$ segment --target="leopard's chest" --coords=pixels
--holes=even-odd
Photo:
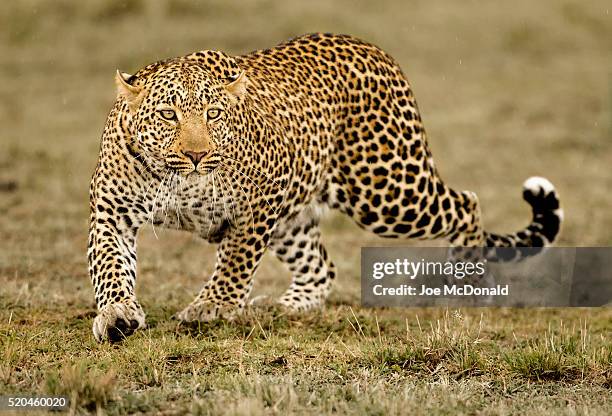
[[[234,192],[218,177],[213,183],[212,179],[206,184],[197,183],[193,184],[186,181],[170,186],[159,186],[155,192],[148,201],[149,212],[145,221],[156,227],[181,230],[191,232],[206,240],[217,242],[224,231],[232,224],[238,221],[240,210]]]

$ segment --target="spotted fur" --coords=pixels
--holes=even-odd
[[[383,237],[432,239],[445,237],[455,246],[542,246],[553,242],[559,230],[561,213],[555,188],[545,179],[530,179],[523,194],[533,209],[533,221],[527,228],[514,234],[498,235],[483,230],[478,197],[471,191],[458,192],[448,187],[438,175],[409,82],[393,59],[377,47],[348,36],[312,34],[273,47],[233,58],[219,51],[204,51],[151,64],[132,75],[117,73],[118,97],[104,128],[99,159],[91,184],[91,221],[88,252],[90,273],[100,314],[94,319],[94,334],[97,340],[117,340],[145,326],[145,316],[135,296],[137,231],[147,224],[189,231],[218,246],[215,270],[193,302],[176,316],[183,321],[205,321],[218,317],[229,317],[243,309],[253,284],[253,276],[267,248],[288,266],[294,279],[278,302],[291,310],[306,310],[322,306],[337,273],[320,238],[319,212],[323,206],[344,212],[360,226]]]

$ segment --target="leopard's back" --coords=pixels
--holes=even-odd
[[[539,180],[536,187],[526,185],[526,199],[544,220],[537,221],[521,232],[504,236],[486,232],[482,226],[478,199],[472,191],[457,192],[445,184],[438,172],[428,146],[426,134],[412,89],[401,68],[391,56],[378,47],[350,36],[316,33],[296,38],[269,49],[256,51],[237,58],[238,64],[250,74],[251,84],[249,91],[255,102],[279,125],[301,153],[297,159],[297,171],[301,197],[296,200],[300,206],[312,202],[324,203],[351,216],[360,226],[384,237],[421,238],[447,237],[455,245],[509,245],[552,242],[558,233],[561,217],[555,188]],[[543,203],[545,199],[554,200],[556,204]]]

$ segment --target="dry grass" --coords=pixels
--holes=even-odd
[[[329,309],[297,320],[266,310],[233,324],[218,323],[197,328],[179,327],[167,318],[189,301],[211,269],[213,250],[185,233],[144,231],[140,237],[139,293],[151,327],[118,346],[95,344],[90,333],[94,302],[86,271],[87,190],[105,117],[114,97],[113,74],[117,67],[130,72],[153,60],[208,47],[240,54],[307,31],[347,32],[379,44],[396,57],[413,83],[440,172],[453,186],[478,192],[489,228],[501,232],[523,227],[530,214],[520,199],[520,183],[531,174],[546,175],[558,186],[567,215],[560,245],[611,245],[612,129],[610,56],[612,29],[609,5],[604,0],[495,3],[390,1],[382,5],[366,2],[245,1],[236,6],[228,2],[144,1],[51,2],[28,0],[0,5],[0,100],[0,237],[0,394],[45,392],[69,394],[76,412],[103,410],[115,414],[138,412],[232,414],[333,412],[358,414],[447,413],[539,414],[544,413],[612,414],[611,313],[609,309],[518,310],[500,309],[449,311],[435,309],[369,310],[359,309],[359,246],[379,244],[407,244],[400,241],[383,241],[357,230],[353,224],[333,214],[325,223],[325,238],[341,274]],[[256,293],[278,294],[288,285],[281,265],[268,257],[257,275]]]

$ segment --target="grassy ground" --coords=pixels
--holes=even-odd
[[[383,241],[357,230],[353,224],[333,214],[326,220],[323,234],[340,271],[339,281],[327,310],[298,319],[264,309],[233,324],[219,323],[198,327],[180,327],[168,317],[188,303],[212,268],[213,249],[183,233],[144,230],[140,239],[139,292],[151,328],[116,346],[94,344],[90,331],[95,309],[86,270],[87,187],[97,154],[99,135],[114,97],[113,70],[132,71],[154,60],[210,47],[240,54],[307,31],[348,32],[378,44],[395,56],[413,83],[439,170],[452,186],[478,192],[489,229],[508,232],[524,225],[530,215],[520,198],[520,184],[528,175],[545,175],[558,186],[567,219],[561,235],[560,245],[611,245],[612,163],[611,61],[612,25],[609,6],[606,1],[478,2],[355,2],[246,1],[234,6],[222,1],[193,3],[183,0],[145,1],[50,2],[27,0],[0,4],[0,126],[0,393],[62,393],[72,397],[75,412],[236,414],[334,412],[359,414],[441,413],[530,414],[553,413],[612,414],[612,312],[608,309],[487,309],[447,310],[435,309],[367,310],[359,308],[359,246],[407,243]],[[288,277],[276,260],[267,257],[257,276],[256,294],[280,294],[288,283]]]

